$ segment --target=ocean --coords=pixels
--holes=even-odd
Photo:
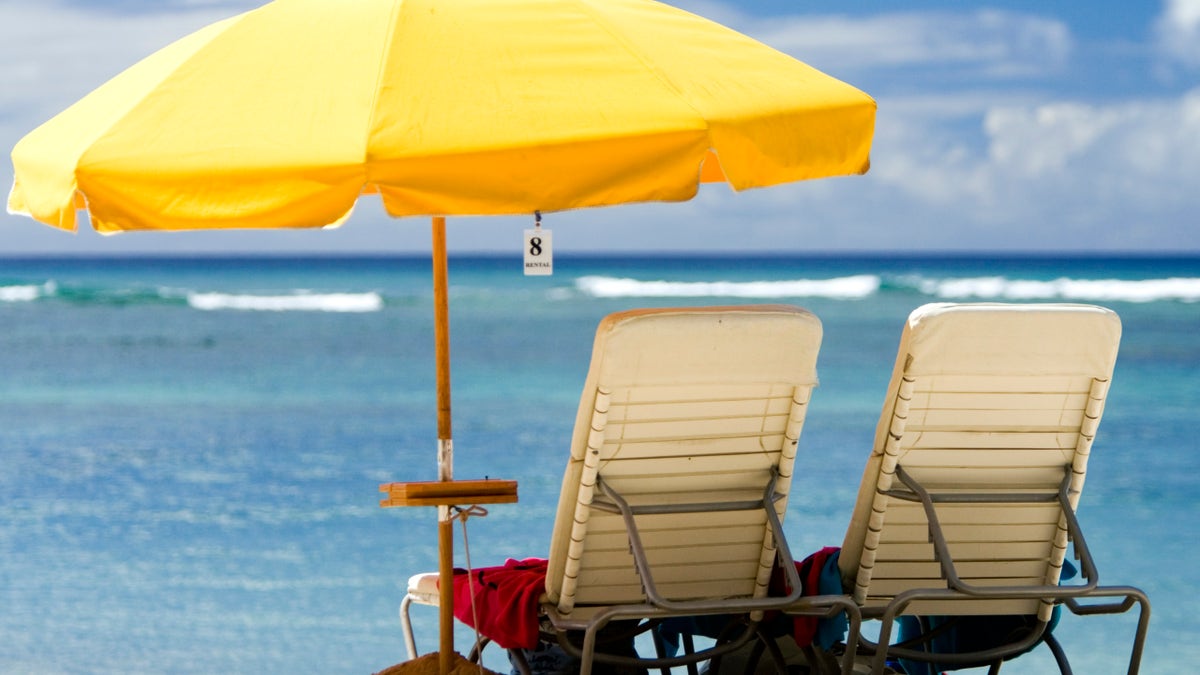
[[[430,261],[420,257],[294,258],[148,258],[0,259],[0,673],[372,673],[406,658],[396,611],[410,574],[437,569],[435,510],[379,508],[379,483],[437,478]],[[819,377],[804,434],[785,528],[797,556],[841,542],[881,407],[903,321],[912,308],[934,301],[1088,302],[1112,307],[1124,320],[1121,352],[1079,512],[1104,584],[1134,584],[1148,591],[1154,607],[1143,673],[1189,672],[1200,660],[1199,579],[1190,571],[1200,549],[1200,504],[1193,481],[1200,473],[1200,446],[1190,425],[1200,403],[1200,257],[777,256],[559,257],[552,277],[525,277],[515,257],[451,257],[450,265],[455,477],[517,479],[521,501],[467,521],[467,550],[457,528],[456,564],[497,565],[507,557],[544,556],[571,430],[596,323],[609,312],[644,306],[787,302],[807,307],[825,323]],[[1066,617],[1058,632],[1079,673],[1124,673],[1133,617]],[[420,606],[413,611],[421,651],[437,649],[436,613]],[[1052,661],[1043,647],[1004,669],[1016,673],[1047,672]],[[456,645],[465,654],[473,638],[460,626]],[[507,669],[503,656],[492,652],[487,665]]]

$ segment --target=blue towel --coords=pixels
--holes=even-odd
[[[848,620],[844,614],[840,613],[832,617],[820,619],[817,628],[814,643],[827,650],[835,644],[844,640],[848,626]],[[843,593],[843,588],[841,575],[838,565],[840,550],[829,556],[822,567],[818,582],[818,590],[820,595],[839,595]]]

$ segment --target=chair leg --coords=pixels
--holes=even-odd
[[[1072,670],[1067,657],[1061,645],[1058,641],[1051,633],[1047,633],[1043,640],[1053,655],[1058,666],[1061,675],[1072,675]]]
[[[1139,614],[1127,672],[1130,675],[1138,675],[1150,619],[1151,608],[1148,597],[1141,589],[1128,586],[1116,586],[1114,587],[1101,587],[1088,598],[1105,597],[1116,597],[1122,599],[1116,602],[1096,604],[1083,604],[1077,600],[1068,598],[1063,602],[1073,614],[1082,615],[1125,613],[1136,604],[1139,608]]]
[[[592,670],[596,649],[597,633],[603,624],[592,623],[585,629],[582,650],[579,675],[592,675]]]
[[[809,645],[801,649],[809,666],[809,673],[813,675],[835,675],[846,672],[845,662],[850,662],[850,668],[853,668],[853,657],[843,654],[843,658],[839,659],[830,651]]]
[[[695,643],[692,634],[686,632],[681,636],[684,648],[686,654],[695,654]],[[698,664],[695,662],[689,662],[686,666],[689,675],[698,675]],[[669,675],[670,669],[665,667],[663,670],[664,675]]]
[[[533,675],[523,649],[518,648],[507,650],[510,656],[510,660],[516,668],[520,675]]]
[[[480,636],[474,644],[467,658],[471,663],[482,663],[483,651],[491,641],[488,638]]]
[[[872,675],[880,675],[886,672],[886,665],[888,649],[891,639],[891,632],[894,621],[894,614],[892,614],[892,608],[889,607],[882,620],[874,656],[871,662],[871,671]]]
[[[753,675],[757,670],[757,666],[766,648],[764,643],[760,640],[756,640],[751,648],[750,653],[743,668],[743,675]],[[719,663],[720,656],[713,661]]]
[[[399,609],[399,617],[408,655],[409,660],[413,660],[417,658],[417,652],[409,612],[412,601],[411,596],[406,594],[401,603]]]
[[[827,675],[825,664],[821,661],[817,651],[810,645],[806,645],[801,648],[801,652],[804,654],[805,660],[809,665],[809,673],[819,675]]]
[[[662,659],[666,657],[666,648],[663,637],[655,630],[650,631],[653,644],[655,648],[655,652],[658,658]],[[670,675],[670,667],[663,666],[660,670],[661,675]],[[689,663],[689,675],[698,675],[692,671]],[[687,638],[691,636],[685,633],[680,637]]]
[[[764,633],[761,629],[758,632],[756,643],[764,645],[779,675],[787,675],[787,668],[786,661],[776,641]]]
[[[775,671],[781,675],[787,675],[787,660],[775,639],[763,632],[761,626],[758,630],[758,643],[762,644],[767,646],[767,652],[770,656],[770,661],[775,664]]]

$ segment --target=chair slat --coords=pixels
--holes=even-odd
[[[908,429],[912,434],[926,430],[957,430],[965,428],[978,432],[1011,432],[1034,431],[1056,433],[1078,431],[1085,412],[1082,408],[1068,409],[1059,408],[1014,410],[1010,409],[997,410],[954,408],[910,408],[908,416]]]
[[[919,433],[903,439],[903,447],[909,448],[984,449],[1002,451],[1013,449],[1068,449],[1073,452],[1078,441],[1079,435],[1078,430],[1016,429],[980,431],[972,429],[924,429]]]
[[[787,418],[786,414],[753,417],[685,418],[628,423],[610,422],[606,437],[606,446],[653,441],[668,443],[697,439],[739,437],[753,438],[775,436],[781,436],[786,428]]]
[[[905,452],[903,464],[910,473],[918,469],[953,468],[958,470],[969,469],[984,471],[991,469],[1002,469],[1011,467],[1040,468],[1054,468],[1060,477],[1064,466],[1071,461],[1073,450],[1057,448],[1027,448],[1009,449],[1002,452],[997,452],[986,449],[964,447],[962,448],[910,448]]]
[[[711,419],[724,419],[741,417],[760,418],[764,416],[787,416],[791,406],[791,394],[769,398],[759,397],[739,399],[721,398],[703,401],[681,401],[630,403],[614,403],[609,407],[609,422],[641,422],[666,420]]]

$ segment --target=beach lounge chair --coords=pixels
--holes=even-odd
[[[580,659],[582,675],[590,673],[593,661],[629,665],[626,657],[599,652],[596,634],[611,622],[733,613],[750,617],[741,636],[704,651],[638,661],[641,668],[682,665],[724,654],[753,639],[761,612],[801,604],[815,614],[851,613],[850,643],[856,639],[857,609],[845,595],[801,599],[799,581],[782,529],[798,442],[811,391],[817,383],[815,363],[822,333],[820,321],[808,311],[789,306],[766,306],[648,309],[611,314],[600,323],[578,413],[552,534],[544,592],[539,601],[542,629]],[[411,659],[417,654],[406,612],[410,603],[437,604],[436,574],[413,576],[401,612]],[[791,594],[771,595],[767,589],[776,564],[788,578]],[[582,634],[581,645],[566,637]]]
[[[937,653],[936,662],[944,668],[989,664],[997,671],[1001,660],[1023,653],[1045,638],[1066,673],[1065,658],[1045,630],[1059,601],[1080,614],[1123,612],[1138,604],[1140,615],[1128,672],[1137,672],[1149,617],[1149,601],[1141,591],[1130,587],[1101,587],[1075,513],[1118,350],[1121,327],[1117,314],[1100,307],[1056,304],[931,304],[916,309],[905,324],[881,419],[839,560],[844,585],[862,608],[863,618],[881,620],[872,673],[883,672],[885,656],[930,661],[923,648],[877,647],[889,643],[895,620],[902,614],[929,617],[1029,616],[1031,628],[1009,643],[965,654]],[[1069,544],[1081,565],[1082,581],[1059,584]],[[1086,598],[1109,598],[1089,604],[1079,602]]]

